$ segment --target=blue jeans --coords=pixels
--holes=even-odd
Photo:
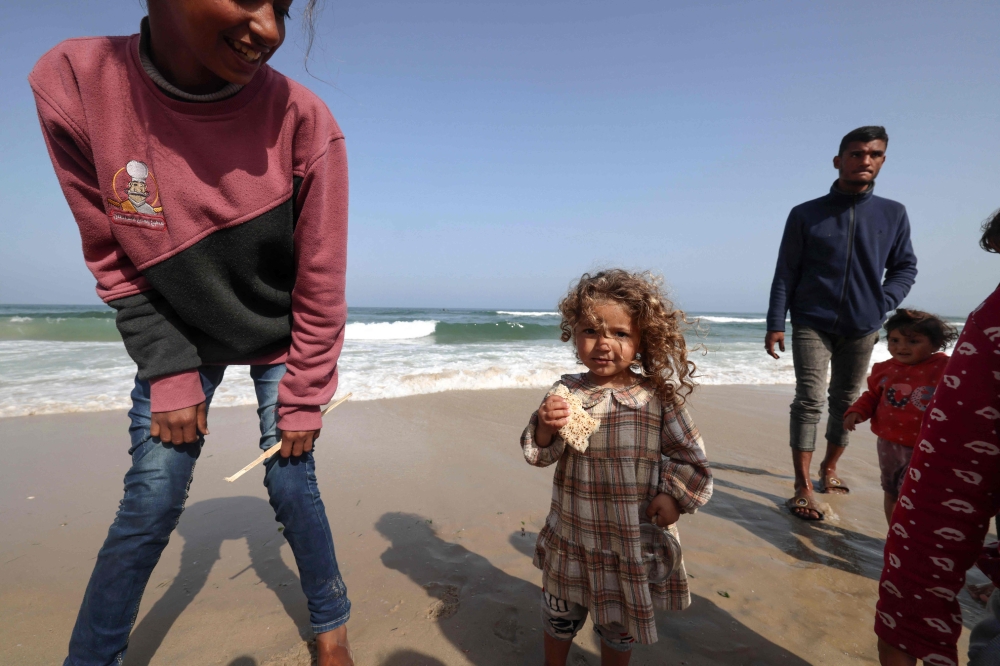
[[[132,465],[124,478],[125,492],[117,514],[97,558],[71,638],[65,666],[122,664],[145,586],[184,509],[195,466],[205,440],[182,446],[165,444],[150,436],[151,411],[149,383],[137,379],[132,394],[133,408],[129,411]],[[283,534],[291,546],[309,608],[312,628],[316,634],[332,630],[348,622],[351,607],[337,563],[331,533],[317,485],[313,455],[309,453],[296,457],[273,456],[265,465],[264,483],[277,519],[284,527]],[[277,418],[278,385],[285,372],[284,364],[249,367],[259,405],[260,449],[267,449],[278,441]],[[223,378],[226,366],[205,366],[200,369],[202,385],[208,405]]]

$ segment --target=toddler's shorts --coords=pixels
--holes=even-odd
[[[541,611],[544,631],[556,640],[569,641],[575,637],[584,624],[588,615],[588,609],[581,605],[560,599],[543,590],[542,595]],[[594,630],[600,637],[603,643],[613,650],[620,652],[627,652],[631,650],[635,639],[627,632],[625,627],[618,623],[611,623],[606,626],[594,625]]]
[[[913,447],[904,446],[879,437],[877,441],[877,450],[881,473],[881,485],[884,491],[898,497],[913,455]]]

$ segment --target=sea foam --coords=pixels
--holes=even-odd
[[[433,320],[419,320],[413,321],[376,322],[372,323],[348,323],[345,330],[345,340],[399,340],[425,337],[434,334],[438,322]]]
[[[495,313],[499,315],[516,316],[560,316],[560,312],[544,312],[522,311],[498,311]]]
[[[351,309],[339,366],[339,393],[353,392],[356,400],[390,398],[446,391],[512,388],[548,388],[563,374],[586,370],[575,360],[572,344],[559,342],[558,316],[556,312]],[[115,330],[113,311],[64,312],[57,309],[40,312],[23,310],[0,314],[0,417],[55,413],[128,409],[136,370]],[[700,384],[794,384],[791,348],[776,361],[764,353],[765,319],[759,315],[714,313],[700,318],[710,324],[704,337],[693,337],[690,344],[703,346],[707,353],[693,349],[689,358],[697,365]],[[254,389],[246,367],[231,367],[214,397],[214,406],[255,404]],[[889,357],[885,342],[876,346],[871,362],[885,361]]]

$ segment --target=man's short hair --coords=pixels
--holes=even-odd
[[[855,142],[859,142],[866,143],[877,140],[882,140],[887,145],[889,139],[884,126],[864,126],[853,130],[844,136],[841,141],[839,147],[838,156],[841,156],[849,144]]]

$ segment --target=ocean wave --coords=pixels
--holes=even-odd
[[[422,338],[434,334],[438,322],[433,320],[418,320],[412,321],[377,322],[371,323],[348,323],[345,330],[345,340],[398,340]]]
[[[714,323],[766,323],[767,319],[765,318],[746,318],[738,317],[716,316],[704,316],[691,316],[703,321]]]
[[[424,311],[352,312],[352,318],[369,318],[347,324],[346,340],[339,364],[341,393],[352,391],[358,401],[455,390],[549,387],[562,373],[583,371],[573,357],[573,345],[559,342],[559,327],[545,320],[525,319],[483,311],[455,313]],[[112,318],[69,318],[61,322],[46,322],[44,314],[21,312],[0,317],[0,417],[127,409],[136,369],[118,335]],[[733,320],[713,323],[705,337],[690,341],[706,345],[708,354],[692,353],[702,384],[794,384],[791,348],[776,361],[763,352],[760,333],[745,320],[758,319],[753,315],[716,313],[708,318]],[[231,367],[213,402],[214,406],[255,405],[255,393],[246,367]],[[890,358],[884,341],[875,347],[872,363]],[[14,317],[33,317],[28,321],[9,321]],[[75,341],[56,336],[79,336]]]
[[[543,312],[521,311],[496,311],[496,315],[519,316],[560,316],[560,312]]]
[[[26,340],[76,342],[116,342],[121,340],[114,319],[102,316],[39,316],[15,315],[8,318],[0,318],[0,340]]]
[[[510,322],[505,322],[487,323],[449,323],[441,322],[437,324],[434,337],[435,341],[440,344],[452,344],[503,343],[515,341],[544,340],[554,341],[559,339],[560,331],[559,326],[542,324]]]

